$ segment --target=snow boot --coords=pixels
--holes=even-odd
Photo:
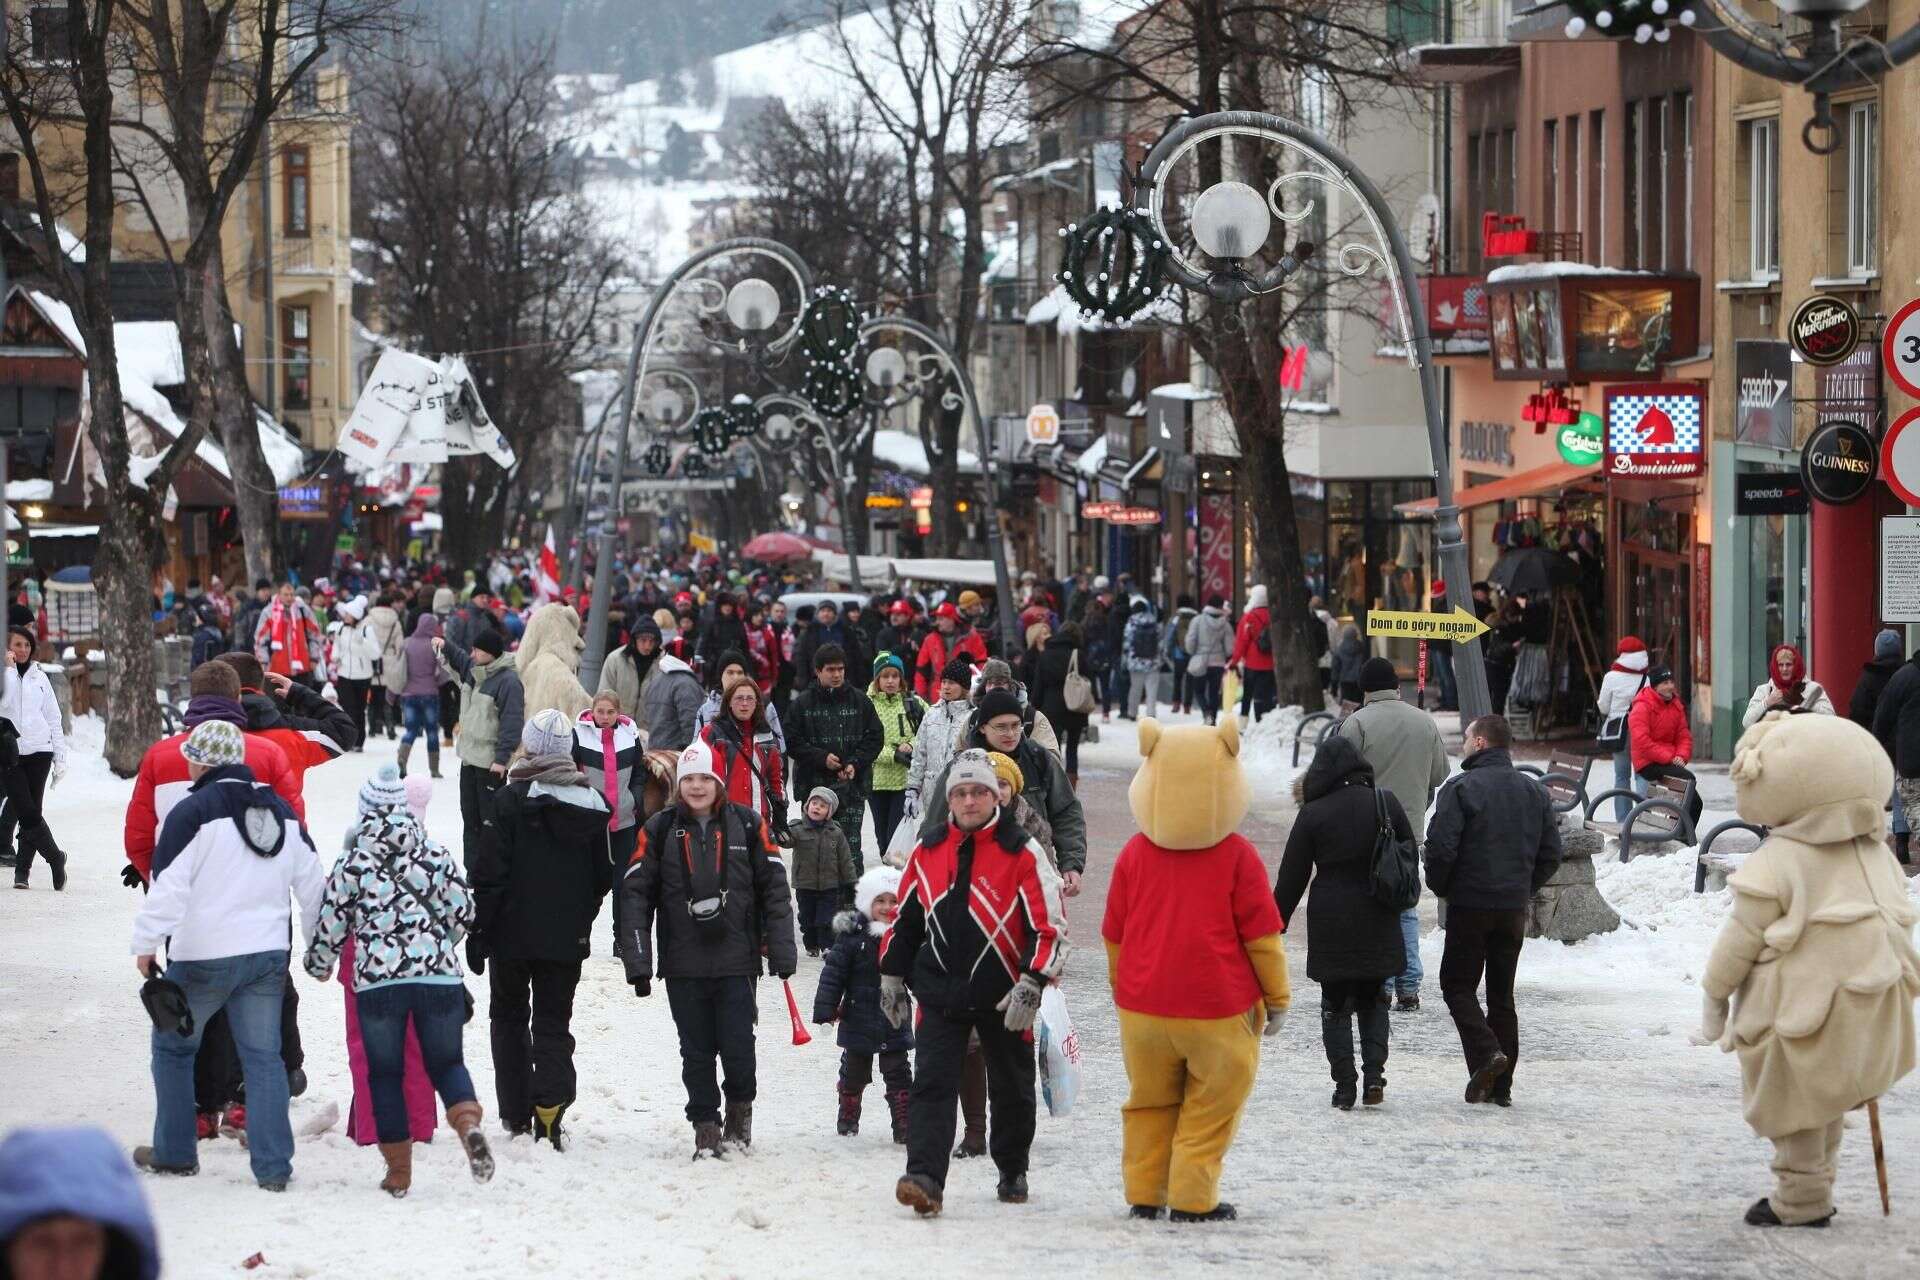
[[[534,1135],[536,1143],[542,1140],[549,1142],[557,1153],[566,1150],[567,1137],[561,1122],[568,1104],[548,1107],[534,1106]]]
[[[1357,1015],[1361,1055],[1361,1076],[1370,1089],[1375,1086],[1385,1086],[1384,1069],[1389,1054],[1390,1032],[1390,1013],[1383,1002],[1361,1009]]]
[[[1417,993],[1400,994],[1394,1007],[1396,1012],[1417,1012],[1420,1008],[1420,1000]]]
[[[397,749],[396,757],[399,775],[403,778],[407,775],[408,761],[413,745],[411,741],[402,741]]]
[[[1503,1052],[1496,1051],[1492,1058],[1472,1074],[1465,1090],[1465,1100],[1469,1103],[1484,1103],[1491,1097],[1495,1084],[1508,1068],[1509,1060]]]
[[[1349,1112],[1354,1107],[1357,1097],[1356,1084],[1351,1080],[1337,1083],[1332,1096],[1331,1104],[1334,1108]]]
[[[242,1138],[246,1128],[246,1109],[242,1104],[232,1104],[221,1115],[219,1123],[219,1132],[222,1137]]]
[[[898,1203],[911,1207],[920,1216],[937,1216],[942,1210],[942,1190],[924,1175],[908,1174],[901,1177],[896,1184],[896,1199]]]
[[[862,1093],[841,1087],[839,1091],[839,1107],[836,1129],[837,1134],[841,1136],[854,1136],[858,1135],[862,1098]]]
[[[1169,1220],[1174,1223],[1208,1223],[1236,1220],[1238,1211],[1230,1203],[1222,1201],[1217,1204],[1214,1209],[1203,1213],[1189,1211],[1173,1210],[1169,1213]]]
[[[1029,1198],[1027,1180],[1025,1174],[1015,1174],[1011,1176],[1002,1176],[997,1185],[996,1192],[998,1200],[1003,1203],[1016,1204],[1026,1204]]]
[[[468,1159],[471,1174],[476,1182],[484,1183],[490,1180],[495,1170],[495,1162],[481,1127],[484,1112],[478,1101],[466,1101],[449,1106],[446,1115],[447,1123],[454,1131]]]
[[[206,1141],[219,1137],[219,1114],[215,1112],[201,1112],[196,1114],[196,1136],[198,1141]]]
[[[155,1162],[153,1150],[150,1146],[140,1146],[133,1149],[132,1160],[135,1167],[150,1174],[172,1176],[194,1176],[199,1172],[198,1165],[180,1166],[161,1165]]]
[[[1792,1226],[1814,1228],[1827,1228],[1835,1212],[1831,1210],[1826,1216],[1802,1223],[1786,1224],[1780,1219],[1767,1198],[1761,1198],[1750,1207],[1743,1218],[1746,1224],[1754,1226]]]
[[[1361,1098],[1363,1105],[1370,1107],[1382,1105],[1384,1101],[1384,1081],[1379,1081],[1366,1084]]]
[[[67,882],[67,855],[57,846],[50,827],[42,820],[34,839],[39,853],[49,866],[53,888],[57,891],[63,891]]]
[[[703,1121],[695,1123],[694,1128],[695,1147],[693,1157],[697,1161],[704,1159],[724,1159],[726,1154],[722,1144],[722,1127],[717,1121]]]
[[[908,1141],[910,1089],[901,1088],[888,1090],[886,1096],[891,1115],[893,1142],[897,1145],[906,1145]]]
[[[386,1173],[378,1186],[395,1199],[405,1198],[410,1188],[412,1165],[412,1140],[402,1140],[395,1142],[382,1142],[377,1145],[386,1163]]]
[[[429,771],[431,778],[439,780],[442,776],[439,766],[440,754],[437,743],[430,743],[428,751]]]
[[[725,1108],[723,1141],[744,1154],[749,1150],[752,1142],[752,1128],[753,1106],[752,1102],[736,1102],[729,1099]]]
[[[1895,854],[1898,862],[1904,865],[1910,865],[1910,833],[1895,833],[1893,837]]]
[[[1164,1216],[1165,1211],[1162,1206],[1152,1205],[1130,1205],[1129,1210],[1129,1217],[1136,1220],[1157,1221]]]

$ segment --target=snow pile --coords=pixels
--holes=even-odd
[[[876,463],[900,472],[924,477],[931,472],[925,444],[916,433],[893,429],[883,429],[875,432],[873,439],[873,456]],[[962,448],[957,451],[958,468],[962,472],[979,472],[979,458],[975,452]]]

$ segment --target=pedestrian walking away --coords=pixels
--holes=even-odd
[[[1596,713],[1600,722],[1596,743],[1602,750],[1612,752],[1614,772],[1613,788],[1646,796],[1646,782],[1634,769],[1629,720],[1634,703],[1647,683],[1650,658],[1644,643],[1638,636],[1622,636],[1614,663],[1603,678],[1596,696]],[[1623,795],[1614,798],[1615,822],[1624,823],[1634,801]]]
[[[134,1150],[135,1165],[157,1173],[197,1173],[193,1062],[207,1022],[216,1011],[226,1009],[246,1084],[248,1149],[253,1175],[263,1190],[282,1191],[291,1177],[294,1141],[288,1114],[288,1076],[281,1055],[280,1020],[291,938],[303,944],[312,935],[326,884],[313,843],[290,806],[248,770],[242,732],[227,721],[210,720],[197,725],[180,749],[192,779],[188,793],[168,814],[153,852],[151,890],[135,920],[131,948],[138,971],[149,980],[161,975],[158,953],[165,946],[167,980],[178,986],[193,1020],[187,1034],[155,1028],[151,1038],[156,1109],[152,1144]],[[299,904],[298,927],[289,907],[290,894]]]
[[[1334,1083],[1332,1106],[1350,1111],[1358,1099],[1374,1107],[1384,1101],[1390,1034],[1388,984],[1408,970],[1402,914],[1373,895],[1374,860],[1383,809],[1395,840],[1413,841],[1414,829],[1396,794],[1379,783],[1378,773],[1353,740],[1340,735],[1323,746],[1294,787],[1299,808],[1274,886],[1274,899],[1282,919],[1291,922],[1312,877],[1307,916],[1308,977],[1321,985],[1321,1037]],[[1353,1027],[1358,1020],[1362,1078],[1356,1078]]]
[[[1268,606],[1268,591],[1265,585],[1255,585],[1249,591],[1247,607],[1236,633],[1228,664],[1241,673],[1240,719],[1253,724],[1273,709],[1277,699],[1277,690],[1270,627],[1271,616]]]
[[[609,806],[573,759],[574,729],[568,716],[551,706],[528,718],[505,784],[493,797],[471,873],[476,909],[474,930],[466,942],[469,968],[489,976],[489,1021],[498,1113],[509,1135],[531,1134],[560,1151],[569,1140],[563,1117],[577,1095],[571,1024],[574,995],[590,945],[591,927],[610,885]]]
[[[765,822],[752,810],[725,799],[717,751],[701,741],[683,751],[676,767],[675,804],[649,819],[621,883],[625,973],[637,998],[649,997],[655,976],[663,980],[680,1044],[687,1119],[694,1129],[694,1159],[720,1158],[750,1149],[757,1086],[755,1053],[756,981],[763,968],[784,983],[796,972],[793,913],[786,874]],[[716,1077],[716,1057],[725,1073],[724,1083]]]
[[[1885,628],[1875,638],[1874,659],[1864,665],[1849,702],[1849,718],[1870,731],[1874,730],[1879,705],[1886,690],[1903,665],[1901,633],[1891,628]],[[1897,860],[1903,864],[1910,864],[1910,827],[1896,772],[1896,783],[1892,794],[1890,823],[1893,847]],[[1881,740],[1890,760],[1896,757],[1897,743]]]
[[[1415,842],[1425,839],[1427,814],[1433,792],[1446,780],[1451,768],[1439,729],[1431,715],[1401,697],[1399,677],[1390,659],[1369,658],[1360,671],[1363,705],[1341,722],[1338,736],[1352,743],[1373,774],[1373,784],[1395,796]],[[1424,973],[1419,950],[1419,915],[1417,905],[1399,914],[1406,968],[1393,976],[1391,993],[1400,1012],[1417,1012]]]
[[[309,975],[323,981],[331,976],[349,938],[353,944],[351,989],[367,1063],[367,1079],[385,1172],[380,1188],[399,1199],[411,1186],[413,1138],[405,1081],[408,1045],[416,1044],[426,1072],[446,1106],[448,1123],[460,1140],[476,1182],[489,1180],[494,1160],[479,1126],[483,1115],[461,1053],[466,997],[458,948],[474,916],[474,901],[449,851],[429,839],[410,809],[396,766],[386,766],[361,792],[361,815],[332,874],[304,964]]]
[[[1514,984],[1533,894],[1550,879],[1563,857],[1558,821],[1544,786],[1512,766],[1511,731],[1504,717],[1489,715],[1472,721],[1464,735],[1462,771],[1439,789],[1424,851],[1428,887],[1448,904],[1440,978],[1443,994],[1458,1031],[1469,1074],[1465,1100],[1510,1106],[1519,1046]],[[1478,990],[1485,977],[1487,1005],[1481,1007]]]

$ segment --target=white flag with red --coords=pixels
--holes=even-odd
[[[540,552],[536,582],[536,599],[539,604],[560,599],[561,589],[559,581],[560,568],[556,552],[553,529],[550,524]]]

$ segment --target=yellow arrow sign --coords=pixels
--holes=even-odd
[[[1375,610],[1368,614],[1367,634],[1429,640],[1468,641],[1487,633],[1491,628],[1463,607],[1456,605],[1451,615],[1414,612]]]

